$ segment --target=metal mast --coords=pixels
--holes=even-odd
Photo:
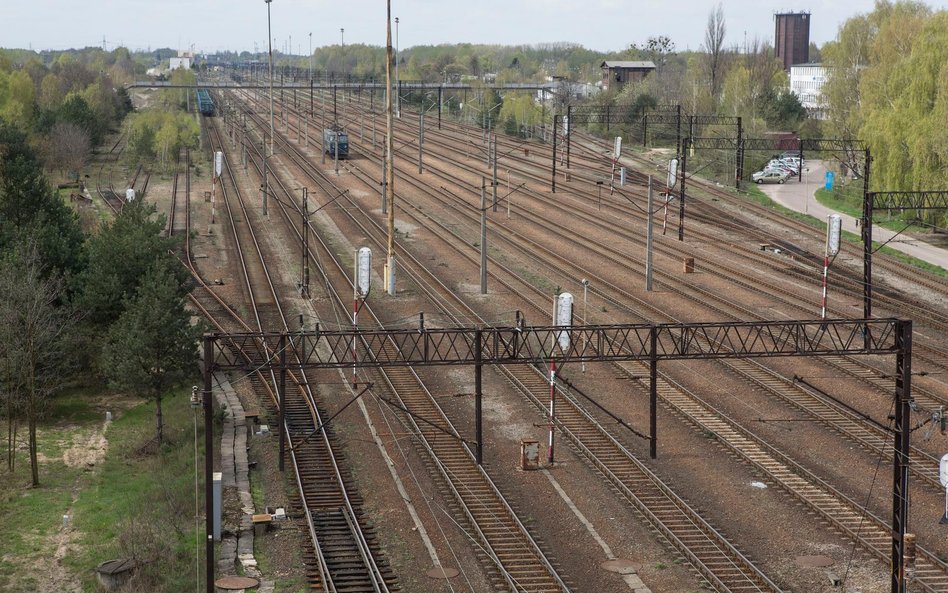
[[[386,1],[387,6],[386,65],[386,148],[385,152],[386,164],[386,183],[388,207],[388,224],[387,257],[385,269],[385,282],[388,293],[394,297],[395,291],[395,257],[394,244],[395,196],[393,153],[394,148],[393,137],[393,108],[392,85],[392,67],[393,55],[391,21],[391,0]]]

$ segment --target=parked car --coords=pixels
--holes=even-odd
[[[793,164],[789,162],[785,161],[772,160],[765,166],[768,168],[778,168],[783,169],[787,171],[792,174],[796,174],[799,170],[799,166]]]
[[[793,168],[798,169],[800,168],[800,163],[799,159],[793,158],[786,158],[784,159],[780,159],[779,162]]]
[[[783,184],[790,175],[785,171],[773,170],[769,171],[765,170],[757,172],[752,175],[752,179],[756,184],[771,183],[776,183]]]
[[[796,171],[792,168],[788,166],[779,164],[767,164],[762,170],[766,172],[769,171],[780,171],[785,173],[789,176],[795,175]]]

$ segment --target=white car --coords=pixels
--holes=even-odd
[[[752,175],[752,179],[756,184],[771,183],[776,183],[783,184],[789,176],[787,172],[779,170],[766,170],[757,172]]]

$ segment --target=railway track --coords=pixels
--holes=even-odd
[[[883,560],[887,560],[891,542],[887,523],[879,517],[868,515],[864,508],[831,487],[784,454],[751,434],[664,375],[659,384],[659,395],[669,407],[692,422],[698,430],[709,431],[739,456],[762,471],[792,495],[797,497],[821,515],[829,523],[846,535],[855,539]],[[797,387],[753,361],[728,361],[728,365],[748,378],[755,378],[762,386],[830,425],[846,425],[846,434],[881,455],[892,455],[891,442],[886,431],[881,429],[871,432],[851,413],[827,400],[814,398],[800,393]],[[920,585],[927,591],[946,591],[946,565],[933,553],[923,549],[925,567],[920,574]],[[524,386],[524,391],[541,411],[544,406],[543,396],[549,385],[542,376],[516,377],[505,368],[513,384]],[[601,450],[608,446],[608,441],[589,445],[588,440],[594,431],[601,430],[601,426],[569,426],[575,418],[563,418],[561,427],[571,435],[581,435],[574,442],[582,452]],[[912,454],[917,458],[912,470],[936,488],[940,488],[937,476],[938,458],[914,449]],[[592,460],[603,474],[614,480],[621,474],[602,462],[603,456],[592,456]],[[643,366],[622,365],[631,380],[648,373]],[[554,253],[545,253],[544,257],[555,258]],[[511,291],[523,288],[506,285]],[[564,267],[574,267],[571,263],[563,261]],[[537,306],[537,313],[542,315],[542,307]],[[591,271],[577,270],[588,275]]]
[[[476,549],[485,563],[497,577],[494,583],[496,588],[518,592],[548,593],[570,591],[554,567],[496,486],[483,469],[477,465],[469,448],[413,369],[387,369],[373,371],[374,384],[389,391],[400,407],[411,412],[401,418],[415,438],[416,445],[427,455],[441,482],[449,491],[460,513],[458,519],[479,544]],[[349,282],[347,265],[343,265],[318,231],[313,236],[321,254],[311,260],[317,267],[329,261],[333,269],[321,271],[330,277],[327,287],[343,285]],[[317,175],[312,167],[296,155],[291,155],[296,165],[306,168],[314,181],[321,186],[327,195],[335,195],[324,178]],[[333,290],[333,300],[337,308],[347,312],[347,300]],[[370,307],[366,306],[363,315],[370,315],[371,322],[382,325]],[[277,173],[270,178],[280,184],[285,195],[290,195]],[[252,164],[259,171],[259,154],[253,153]],[[397,349],[397,345],[391,342],[386,348]],[[286,214],[294,219],[298,212]],[[281,203],[281,212],[287,212]]]
[[[761,273],[749,273],[746,265],[730,265],[723,261],[709,261],[701,265],[708,272],[728,278],[733,283],[751,293],[756,293],[766,289],[768,298],[798,312],[801,317],[810,316],[819,296],[815,290],[809,300],[801,302],[801,292],[771,280]],[[720,305],[714,313],[734,316],[739,319],[760,319],[758,314],[745,308],[734,307],[732,295],[720,296],[703,289],[700,295],[694,295],[697,302],[705,302],[709,299]],[[936,369],[948,370],[948,353],[938,348],[933,348],[923,340],[916,340],[915,356],[918,364],[925,363]],[[835,359],[831,364],[836,369],[862,380],[885,373],[858,359]],[[599,225],[604,231],[633,243],[641,243],[643,238],[620,225],[609,225],[603,222],[601,212],[577,211],[576,215]],[[948,405],[948,398],[932,392],[922,384],[916,384],[916,392],[920,405],[928,410],[937,411],[940,407]],[[626,220],[630,217],[640,217],[642,212],[630,207],[621,207],[614,204],[609,209],[619,210],[618,220]],[[676,249],[657,242],[655,246],[656,253],[674,258],[681,254]],[[895,385],[892,380],[880,381],[869,381],[884,393],[890,394]],[[439,170],[437,165],[429,163],[427,169],[447,182],[456,181],[453,177]],[[680,283],[676,276],[660,283],[681,294]],[[539,207],[546,202],[547,196],[524,190],[523,194],[539,200],[533,203]],[[840,317],[850,316],[848,310],[831,306],[829,310],[830,314]],[[927,323],[933,323],[940,327],[937,315],[929,311],[924,318]],[[760,260],[759,252],[741,255],[747,262]],[[462,163],[454,163],[476,175],[485,174]],[[717,238],[697,230],[700,239],[711,242]],[[593,204],[594,196],[589,194],[580,204]],[[459,155],[464,155],[463,151],[454,147],[449,147]],[[473,179],[469,191],[474,191],[476,184]],[[642,276],[640,269],[633,269],[633,273]],[[533,209],[528,207],[524,209],[527,214]],[[809,282],[813,288],[817,289],[816,283]],[[944,326],[948,331],[948,316]],[[437,137],[433,130],[428,136]],[[787,272],[774,269],[774,273]]]
[[[535,156],[550,151],[543,145],[525,144],[507,140],[500,134],[498,140],[507,162],[506,168],[517,171],[519,177],[544,185],[548,182],[548,171],[537,168],[536,158],[513,158],[525,147]],[[715,186],[695,179],[691,185],[711,194],[716,198],[753,211],[755,215],[790,225],[797,231],[819,240],[814,236],[820,232],[801,222],[777,215],[769,209],[744,201],[740,201],[734,195]],[[689,217],[708,221],[716,225],[746,234],[752,233],[758,241],[783,243],[783,240],[762,233],[746,225],[737,225],[732,220],[733,214],[725,212],[711,202],[703,201],[700,211],[689,210]],[[575,143],[577,150],[574,159],[577,164],[602,176],[608,176],[601,150],[592,150],[586,145],[598,140],[582,135]],[[574,171],[575,181],[566,185],[569,194],[583,199],[590,203],[599,202],[594,183]],[[932,324],[942,332],[948,333],[948,316],[933,315],[930,307],[925,304],[909,304],[909,310],[927,323]],[[473,156],[470,140],[454,145],[446,133],[431,129],[426,131],[426,142],[442,137],[449,141],[441,146],[453,151],[459,158]],[[907,305],[904,294],[890,296],[884,287],[877,288],[876,301],[888,307],[894,313],[905,314]],[[795,265],[801,268],[800,276],[811,276],[822,266],[822,257],[798,250],[802,256]],[[847,285],[847,296],[856,299],[861,298],[861,275],[845,273],[837,281]],[[941,292],[948,290],[948,281],[921,271],[917,276],[923,284]],[[619,212],[621,221],[631,217],[641,218],[641,206],[637,209],[620,203],[611,202],[608,208]],[[786,294],[786,290],[758,275],[756,281],[769,291]],[[720,238],[692,228],[689,233],[701,241],[715,242]],[[629,177],[632,183],[644,184],[645,176],[631,171]],[[881,257],[879,262],[893,262],[897,269],[905,270],[904,264],[893,258]],[[759,252],[748,252],[742,256],[751,263],[759,259]],[[935,353],[940,365],[945,365],[948,356],[944,351]],[[403,118],[401,126],[411,134],[410,118]],[[852,257],[862,257],[855,248],[845,247]],[[812,308],[819,298],[814,298],[802,306]],[[740,268],[732,268],[726,272],[741,275]],[[786,271],[773,267],[773,273],[778,275]],[[848,316],[848,311],[837,311],[838,316]],[[654,166],[637,158],[636,162]],[[476,175],[484,175],[485,171],[476,171]],[[475,152],[484,148],[475,146]],[[717,271],[713,265],[709,271]]]
[[[305,521],[311,545],[304,556],[307,577],[313,589],[319,591],[386,592],[398,589],[394,576],[381,553],[376,534],[366,525],[361,510],[361,497],[356,493],[351,475],[345,469],[347,463],[338,457],[338,446],[330,428],[313,435],[313,429],[322,424],[322,416],[303,370],[298,368],[288,374],[292,388],[286,393],[287,409],[285,424],[292,474],[300,493],[301,516]],[[252,312],[257,330],[271,329],[274,321],[285,329],[286,325],[277,291],[267,271],[263,251],[256,239],[246,210],[229,167],[226,173],[227,182],[221,185],[229,225],[237,244],[245,286],[252,303]],[[270,409],[276,412],[275,376],[256,372],[252,381],[256,390],[269,404]],[[257,368],[264,362],[255,353],[247,354],[248,364]],[[208,127],[213,145],[222,148],[222,143],[214,127]],[[247,257],[241,248],[242,244],[252,245],[257,257]],[[231,320],[230,327],[237,321],[238,331],[249,331],[251,326],[240,320]],[[214,308],[233,314],[233,309],[219,302]],[[240,209],[239,217],[235,217],[231,207],[232,200]],[[213,309],[202,304],[202,309],[210,315]],[[219,328],[227,328],[221,321],[215,321]],[[251,258],[259,262],[256,266],[250,264]]]
[[[584,434],[577,442],[584,454],[590,454],[596,467],[607,474],[633,504],[666,539],[691,562],[702,579],[719,591],[780,591],[777,587],[715,529],[704,520],[654,474],[638,461],[615,439],[609,435],[589,416],[576,407],[571,407],[557,423],[570,435]],[[477,316],[459,297],[446,290],[409,252],[399,254],[402,268],[442,311],[447,316]],[[514,381],[522,385],[532,382],[536,392],[545,393],[549,385],[534,371],[516,367],[504,368],[504,373]],[[378,225],[353,220],[368,235],[372,235],[382,245],[382,230]],[[418,408],[413,394],[404,400],[414,412]],[[443,451],[435,451],[440,464],[445,459]],[[531,392],[534,402],[542,409],[541,401]],[[474,520],[483,521],[483,516],[474,514]]]
[[[928,590],[940,590],[938,580],[938,571],[943,571],[944,567],[933,564],[935,567],[934,573],[930,575],[933,588]],[[846,529],[847,521],[844,516],[840,515],[834,519],[830,517],[828,520],[832,523],[840,526],[840,527],[845,533]],[[873,549],[872,536],[867,536],[863,541],[864,544],[871,549]],[[816,494],[812,492],[807,492],[801,498],[818,498],[823,494]],[[771,467],[768,475],[775,475],[780,473],[772,467]],[[366,182],[371,188],[371,182],[368,175],[363,174],[366,178]],[[755,456],[749,453],[745,456],[749,458]],[[789,478],[784,480],[786,482],[793,482]],[[857,509],[856,516],[861,516],[859,513],[859,509]],[[581,434],[578,429],[573,434]],[[547,386],[544,382],[543,386]]]
[[[745,270],[748,266],[730,265],[722,261],[710,261],[702,265],[708,272],[729,278],[731,282],[752,293],[767,290],[768,298],[798,311],[801,317],[812,315],[813,303],[818,302],[818,294],[814,291],[811,300],[801,302],[800,291],[770,280],[760,273],[750,273]],[[743,319],[761,318],[758,314],[745,308],[739,308],[732,305],[733,295],[719,296],[707,290],[702,290],[700,295],[695,295],[697,302],[711,301],[721,305],[713,312]],[[632,243],[641,243],[641,237],[620,225],[603,224],[601,212],[575,211],[576,215],[599,225],[603,230]],[[915,353],[918,363],[926,363],[935,368],[948,368],[948,354],[938,349],[933,349],[922,340],[917,340]],[[884,373],[856,359],[849,359],[843,364],[834,361],[835,368],[860,379]],[[923,385],[916,385],[920,404],[927,409],[936,410],[941,406],[948,405],[948,401],[938,394],[929,392]],[[655,248],[657,253],[673,258],[681,253],[670,247],[657,242]],[[452,176],[440,171],[437,165],[429,163],[427,169],[447,181],[457,181]],[[667,279],[659,282],[680,293],[678,278],[665,275]],[[642,215],[631,207],[620,211],[620,220]],[[884,382],[874,381],[873,385],[891,394],[893,386],[891,379]],[[524,194],[538,200],[535,205],[542,205],[547,198],[525,189]],[[830,307],[830,314],[842,317],[847,316],[848,310]],[[469,169],[473,175],[483,175],[482,171],[474,170],[460,162],[455,165]],[[712,241],[713,236],[702,234],[703,240]],[[467,190],[473,192],[476,185],[473,181]],[[641,277],[640,269],[633,269],[633,273]],[[533,209],[527,206],[524,213],[528,213]],[[759,259],[759,251],[753,257]],[[929,314],[927,318],[931,320],[933,316]],[[744,259],[751,258],[749,253]]]
[[[918,468],[918,475],[922,477],[928,483],[933,485],[937,488],[939,487],[935,476],[937,464],[937,460],[932,456],[926,454],[920,453],[920,457],[925,458],[925,464]],[[886,434],[881,430],[877,430],[875,434],[870,434],[863,428],[863,436],[869,434],[868,438],[863,438],[862,440],[871,444],[870,448],[881,454],[891,454],[891,444],[884,443],[885,439],[881,438]],[[754,373],[757,369],[749,364],[741,371],[747,379],[753,377],[760,385],[764,385],[768,382],[774,380],[774,374],[768,371],[769,375],[765,375],[763,379],[758,375],[754,377]],[[818,414],[818,417],[825,418],[834,414],[839,415],[840,413],[839,409],[831,410],[826,401],[822,402],[825,409]],[[789,382],[781,377],[782,384],[780,385],[779,389],[773,385],[768,386],[771,391],[778,391],[782,390],[791,392],[798,391],[796,388],[785,385]],[[814,404],[800,399],[797,393],[797,400],[795,404],[801,409],[812,408]],[[846,423],[858,423],[857,419],[850,417],[845,420]],[[881,381],[876,382],[883,389],[887,388],[891,391],[891,385],[883,385]],[[875,547],[877,552],[881,550],[876,546],[872,546],[871,538],[866,538],[870,548]],[[937,577],[934,578],[935,584],[933,590],[940,590]],[[937,570],[943,570],[943,565],[937,563]],[[884,522],[879,525],[884,532],[885,529]],[[832,521],[841,524],[845,524],[845,521]],[[833,364],[839,364],[838,359]],[[886,379],[885,383],[892,383]],[[864,375],[867,371],[863,370]],[[760,370],[766,370],[761,367]],[[884,553],[885,549],[880,551]]]
[[[689,195],[689,199],[697,199],[701,205],[700,209],[689,208],[688,219],[706,221],[721,228],[750,235],[759,242],[773,242],[786,247],[789,251],[797,254],[798,262],[805,264],[809,270],[818,270],[822,265],[822,254],[811,253],[787,242],[785,238],[772,236],[756,227],[734,222],[734,213],[726,211],[705,196],[741,209],[757,218],[777,223],[790,229],[798,240],[804,237],[818,245],[825,239],[822,230],[800,220],[781,215],[772,209],[741,198],[730,191],[698,178],[691,178],[689,187],[706,195]],[[948,292],[948,280],[884,254],[877,254],[873,259],[873,266],[896,274],[902,278],[939,293]],[[913,302],[911,296],[882,285],[875,287],[874,302],[895,311],[905,311],[907,306],[910,312],[931,317],[931,307],[924,303]],[[862,298],[862,279],[861,270],[841,273],[837,279],[838,288],[842,288],[848,296],[858,300]],[[583,156],[593,152],[588,146],[602,141],[587,135],[580,135],[575,145]],[[860,246],[844,243],[840,254],[861,262],[862,254]],[[646,169],[654,168],[655,164],[631,153],[622,157]],[[943,331],[948,330],[948,314],[940,312],[935,320],[926,319],[926,323],[937,323],[936,327]],[[584,161],[587,166],[602,168],[601,160],[588,160]]]
[[[121,156],[125,147],[122,143],[125,134],[121,134],[106,155],[106,161],[100,166],[97,178],[97,184],[96,189],[100,197],[114,213],[119,212],[124,202],[123,198],[118,196],[115,192],[111,180],[115,164]],[[104,172],[107,165],[110,166],[107,179]],[[108,181],[104,186],[103,181]]]

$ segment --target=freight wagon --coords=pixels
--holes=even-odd
[[[212,99],[207,89],[199,89],[196,91],[198,112],[206,116],[213,116],[215,107]]]

